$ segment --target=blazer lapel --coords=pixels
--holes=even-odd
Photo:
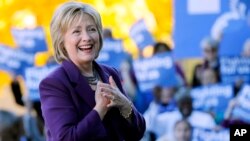
[[[100,77],[104,84],[105,83],[109,83],[109,76],[110,76],[109,72],[108,72],[101,66],[94,61],[93,63],[98,72],[98,73]]]
[[[81,74],[79,69],[78,69],[76,65],[72,64],[74,63],[70,61],[64,61],[62,64],[62,65],[66,72],[71,82],[74,83],[76,93],[92,108],[95,106],[95,99],[94,92],[91,88],[87,82]]]

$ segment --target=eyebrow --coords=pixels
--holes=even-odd
[[[78,29],[83,27],[80,25],[76,25],[78,26],[73,26],[72,29],[76,29],[77,28]],[[96,27],[96,25],[87,25],[87,28],[92,27]]]

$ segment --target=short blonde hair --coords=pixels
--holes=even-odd
[[[54,49],[55,56],[54,54],[55,60],[59,63],[60,63],[65,60],[68,60],[69,58],[64,46],[64,35],[65,33],[72,24],[78,21],[80,16],[81,18],[83,14],[87,14],[91,16],[93,19],[97,27],[98,32],[100,41],[100,45],[99,50],[96,57],[97,58],[103,43],[102,32],[102,24],[100,14],[91,6],[87,4],[79,2],[75,2],[71,1],[72,2],[67,2],[62,4],[55,12],[52,18],[50,25],[50,32]]]

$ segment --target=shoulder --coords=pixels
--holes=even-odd
[[[192,115],[191,115],[195,120],[196,118],[198,122],[199,120],[197,119],[201,119],[200,118],[207,121],[213,121],[213,117],[208,113],[199,111],[193,111]]]
[[[40,83],[39,87],[41,87],[41,85],[48,84],[53,84],[55,85],[65,81],[65,79],[67,76],[65,71],[62,66],[58,66],[60,67],[54,68],[56,69],[51,72],[43,79],[42,80]]]
[[[65,78],[66,73],[65,72],[65,71],[62,66],[59,66],[56,68],[47,75],[43,80],[50,79],[60,79]]]

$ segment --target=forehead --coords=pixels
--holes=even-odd
[[[93,18],[90,14],[82,12],[79,11],[73,18],[71,24],[70,23],[69,27],[83,25],[96,25],[96,24]]]

